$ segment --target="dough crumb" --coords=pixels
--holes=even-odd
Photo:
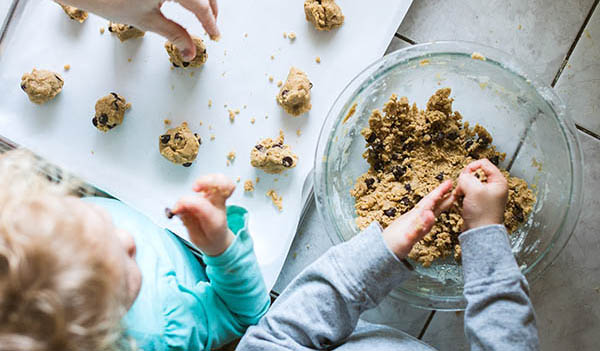
[[[199,125],[202,126],[203,124],[203,122],[201,121],[199,121]]]
[[[287,33],[285,32],[283,32],[283,38],[286,39],[287,37]]]
[[[212,106],[212,101],[210,98],[208,101],[208,107],[211,108]]]
[[[419,64],[419,65],[424,66],[430,64],[430,60],[428,59],[424,59],[420,61]]]
[[[253,116],[250,120],[250,123],[253,124],[255,123],[255,119]]]
[[[273,56],[272,54],[270,57],[271,60],[274,60],[275,58],[274,54]]]
[[[88,13],[85,11],[72,6],[66,5],[59,3],[58,3],[63,9],[66,14],[70,17],[70,19],[74,20],[80,23],[83,23],[88,17]]]
[[[473,52],[471,56],[472,59],[480,60],[482,61],[486,61],[486,57],[481,54],[477,52]]]
[[[357,105],[356,101],[351,107],[350,109],[344,118],[342,122],[342,124],[345,124],[348,120],[349,118],[353,116],[356,110]]]
[[[241,181],[241,177],[239,175],[236,179],[236,182],[240,183],[239,182]]]
[[[164,119],[163,122],[165,126],[166,126],[170,125],[172,121],[169,119]]]
[[[105,28],[104,27],[100,27],[99,30],[100,34],[104,34],[105,32]]]
[[[296,134],[299,138],[302,134],[302,133],[301,129],[297,129],[296,132]]]
[[[522,29],[522,25],[520,23],[517,28],[519,29],[517,30],[521,30]]]
[[[69,64],[65,64],[67,65],[63,65],[65,66],[63,67],[65,71],[69,71],[71,67],[71,65]]]
[[[270,198],[273,204],[273,205],[277,207],[279,211],[282,211],[283,208],[282,203],[282,197],[278,195],[276,191],[272,189],[268,191],[267,191],[266,195]]]
[[[247,105],[244,104],[243,107],[243,109],[247,109]]]
[[[143,37],[145,34],[145,32],[140,30],[137,28],[131,25],[117,23],[109,22],[108,31],[116,35],[118,39],[122,42],[131,39]]]
[[[254,185],[252,181],[253,180],[246,180],[244,184],[244,191],[247,192],[251,192],[255,190]]]
[[[296,36],[295,32],[291,32],[288,34],[288,38],[292,41],[294,41],[295,40],[297,36]]]
[[[235,120],[236,114],[232,109],[228,109],[229,117],[230,122],[233,123]]]
[[[210,135],[210,140],[213,141],[215,140],[215,135],[213,134]]]
[[[255,183],[258,184],[260,180],[261,179],[257,176],[255,179]]]
[[[277,83],[277,87],[281,87],[283,84],[283,83],[280,79]]]
[[[128,58],[128,62],[132,62],[132,58]]]
[[[320,56],[317,56],[315,59],[316,63],[320,64],[321,63],[321,59]]]
[[[244,33],[244,37],[247,38],[248,37],[248,33]]]
[[[269,75],[268,79],[270,83],[271,81],[271,84],[274,80],[273,76]]]

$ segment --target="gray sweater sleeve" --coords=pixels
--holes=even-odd
[[[377,305],[392,289],[409,276],[410,272],[387,247],[383,240],[381,228],[377,223],[373,223],[369,228],[349,241],[332,248],[295,278],[274,303],[270,310],[256,326],[250,327],[238,346],[238,350],[320,350],[341,344],[354,330],[360,315],[364,311]]]
[[[462,259],[465,283],[464,290],[464,295],[467,301],[467,307],[465,313],[465,334],[472,351],[487,350],[539,350],[539,345],[534,310],[529,298],[529,290],[527,281],[521,272],[512,253],[506,230],[503,225],[492,225],[469,230],[460,235],[459,239],[462,249]]]

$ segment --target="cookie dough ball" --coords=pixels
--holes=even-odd
[[[251,151],[251,166],[261,169],[265,172],[271,174],[278,174],[287,169],[293,168],[296,166],[298,159],[297,155],[293,153],[290,146],[284,143],[284,136],[283,131],[280,131],[280,136],[276,139],[267,138],[260,141]]]
[[[169,56],[170,61],[174,67],[185,67],[183,68],[191,67],[193,68],[202,66],[207,60],[207,56],[208,58],[206,47],[203,41],[200,37],[192,36],[192,39],[196,47],[196,56],[191,62],[187,62],[183,60],[182,56],[178,48],[172,42],[168,41],[165,44],[165,48]]]
[[[317,30],[326,30],[328,31],[334,28],[342,25],[344,21],[344,17],[340,8],[335,2],[334,0],[305,0],[304,5],[304,9],[307,21],[311,22]]]
[[[176,164],[180,164],[188,168],[196,158],[201,143],[201,139],[196,133],[192,133],[189,129],[186,122],[183,122],[180,126],[170,129],[164,134],[159,137],[159,150],[162,156],[168,160]]]
[[[59,4],[63,9],[66,14],[73,20],[75,20],[79,22],[79,23],[83,23],[87,18],[89,14],[85,11],[72,6],[66,5],[59,3]]]
[[[52,99],[61,92],[64,82],[59,74],[46,70],[37,70],[34,68],[31,73],[27,73],[23,74],[21,82],[21,89],[26,92],[30,100],[31,101],[37,104],[42,104]]]
[[[311,95],[310,91],[313,85],[309,80],[307,75],[302,71],[294,67],[291,67],[286,81],[281,88],[276,98],[279,105],[281,105],[286,112],[294,116],[298,116],[310,110],[312,106],[310,100]]]
[[[109,32],[114,33],[118,37],[121,42],[123,42],[129,39],[137,38],[145,36],[145,32],[136,28],[133,26],[125,24],[121,24],[117,23],[109,22],[109,26],[108,28]]]
[[[117,93],[111,92],[110,94],[103,97],[96,102],[95,109],[95,115],[92,120],[92,124],[101,131],[106,132],[111,129],[112,129],[123,122],[125,111],[131,107],[131,104],[126,102],[125,98]]]

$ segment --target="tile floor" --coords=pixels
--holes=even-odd
[[[556,261],[532,287],[531,296],[536,310],[542,350],[597,350],[600,343],[600,232],[600,198],[595,196],[600,190],[600,11],[599,0],[543,1],[495,0],[484,2],[477,0],[450,1],[416,0],[389,47],[389,52],[420,42],[449,39],[475,41],[497,47],[517,55],[555,89],[567,104],[578,127],[585,160],[584,188],[586,194],[581,218],[573,236]],[[391,325],[404,330],[427,341],[440,350],[468,350],[463,333],[463,313],[445,312],[429,312],[391,301],[385,301],[379,308],[370,312],[366,319]],[[332,245],[313,206],[300,228],[275,289],[280,292],[308,263],[313,261]]]

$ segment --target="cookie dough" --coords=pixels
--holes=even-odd
[[[311,22],[317,30],[326,30],[328,31],[334,28],[342,25],[344,21],[344,17],[340,8],[335,2],[334,0],[305,0],[304,5],[304,9],[307,21]]]
[[[109,31],[117,36],[121,42],[123,42],[129,39],[137,38],[145,36],[145,32],[131,25],[115,23],[111,22],[110,21],[108,29]]]
[[[63,9],[66,14],[73,20],[75,20],[79,22],[79,23],[83,23],[88,17],[88,13],[85,11],[72,6],[61,4],[63,3],[58,3]]]
[[[112,91],[111,93],[99,99],[95,105],[95,115],[92,119],[92,124],[100,131],[106,132],[121,124],[123,121],[125,111],[131,107],[131,104],[126,102],[124,97]]]
[[[37,70],[34,68],[31,73],[24,73],[21,80],[21,88],[28,96],[31,101],[37,104],[42,104],[52,99],[61,92],[64,84],[64,81],[60,75],[54,72],[46,70]]]
[[[266,138],[260,141],[251,151],[250,160],[252,166],[261,169],[265,172],[271,174],[278,174],[289,168],[293,168],[296,166],[298,159],[297,155],[293,153],[290,146],[284,143],[284,136],[283,131],[280,131],[280,136],[276,139]]]
[[[282,198],[275,190],[271,189],[265,194],[271,199],[271,200],[274,206],[278,208],[279,212],[283,210],[282,202]]]
[[[253,192],[255,188],[254,187],[254,182],[253,184],[252,180],[246,180],[244,184],[244,191],[247,192]]]
[[[425,196],[446,179],[456,179],[463,168],[472,161],[486,157],[497,166],[506,156],[497,151],[491,135],[480,124],[470,128],[469,122],[463,122],[460,112],[452,110],[453,99],[449,97],[451,92],[448,87],[437,91],[428,101],[426,110],[419,110],[415,104],[411,105],[406,97],[399,98],[394,94],[381,111],[374,110],[369,119],[369,125],[361,131],[366,141],[366,150],[363,154],[371,168],[358,178],[350,193],[355,198],[356,222],[359,229],[365,229],[372,221],[377,221],[386,228],[392,221],[411,209]],[[460,203],[456,203],[447,211],[442,213],[431,231],[413,247],[408,257],[428,267],[434,260],[452,255],[459,262],[461,253],[458,237],[463,223]],[[511,233],[524,223],[531,211],[536,198],[524,180],[514,177],[502,170],[508,182],[509,195],[504,216],[507,229]]]
[[[285,83],[284,83],[276,97],[278,104],[281,105],[286,112],[294,116],[298,116],[310,110],[312,106],[310,101],[312,84],[309,80],[307,75],[302,71],[294,67],[291,67]]]
[[[196,57],[190,62],[184,61],[179,50],[172,42],[168,41],[164,45],[169,57],[170,62],[172,63],[174,67],[184,67],[182,68],[192,67],[193,68],[202,66],[207,60],[208,55],[207,54],[206,46],[201,38],[192,35],[192,39],[196,47]]]
[[[162,156],[168,160],[176,164],[180,164],[188,168],[196,158],[201,143],[201,139],[197,134],[190,131],[186,122],[183,122],[180,126],[170,129],[164,134],[159,137],[159,150]]]

